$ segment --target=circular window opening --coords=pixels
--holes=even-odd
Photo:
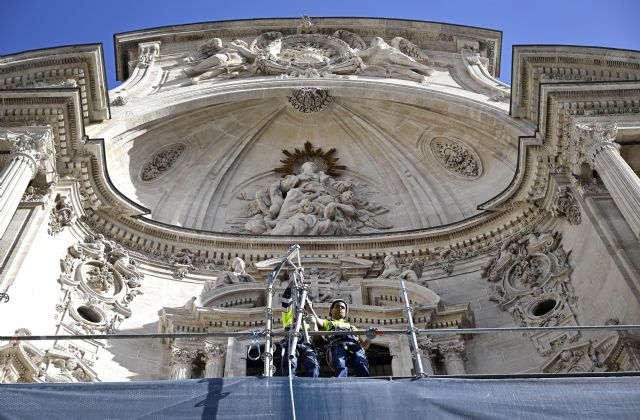
[[[548,299],[540,302],[535,305],[532,309],[531,313],[535,316],[539,317],[547,314],[554,309],[556,305],[556,301],[552,299]]]
[[[77,308],[78,314],[85,320],[89,322],[96,323],[100,323],[102,320],[102,316],[99,312],[92,308],[87,306],[82,306]]]

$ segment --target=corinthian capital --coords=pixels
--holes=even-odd
[[[222,358],[225,352],[224,348],[220,345],[209,343],[205,343],[204,351],[205,361],[208,362],[217,359]]]
[[[586,162],[593,166],[595,157],[601,152],[606,149],[613,149],[617,151],[619,147],[615,140],[618,130],[617,125],[614,121],[609,123],[593,123],[589,124],[577,123],[575,124],[570,144],[569,154],[571,164],[577,164]]]
[[[444,356],[445,360],[452,360],[450,359],[459,360],[466,360],[466,354],[465,347],[463,342],[454,342],[456,343],[443,344],[439,345],[438,349],[443,356]]]
[[[32,163],[34,172],[38,170],[48,173],[55,171],[53,165],[54,159],[53,134],[50,126],[25,126],[23,127],[12,127],[8,128],[0,127],[0,139],[5,141],[10,145],[11,153],[15,156],[24,156]]]
[[[196,352],[174,346],[171,348],[170,365],[181,365],[190,364],[195,356]]]

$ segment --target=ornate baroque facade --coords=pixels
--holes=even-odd
[[[406,328],[398,277],[405,278],[417,328],[640,324],[640,129],[640,52],[569,46],[516,46],[513,57],[513,86],[497,81],[501,47],[501,32],[453,25],[380,19],[307,18],[213,22],[116,34],[118,88],[107,91],[101,45],[59,47],[0,57],[0,273],[2,335],[75,335],[78,340],[4,342],[0,347],[0,383],[170,379],[252,375],[262,370],[247,354],[252,332],[265,330],[265,281],[281,254],[293,243],[300,244],[312,298],[319,312],[326,313],[332,300],[339,297],[350,303],[349,320],[362,327]],[[546,331],[499,335],[419,335],[418,345],[426,371],[435,374],[618,371],[640,369],[640,343],[634,334],[611,331]],[[382,334],[368,352],[374,374],[409,376],[413,374],[408,337]],[[109,340],[110,333],[151,333],[160,332],[248,332],[243,336],[208,339]],[[279,309],[274,314],[276,332],[282,332]],[[276,280],[276,302],[285,285]]]

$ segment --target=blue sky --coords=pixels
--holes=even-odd
[[[532,0],[528,1],[480,0],[417,1],[403,0],[384,1],[339,0],[256,1],[250,0],[178,0],[170,1],[128,0],[80,1],[76,0],[46,1],[42,0],[4,0],[0,17],[0,54],[64,45],[100,42],[104,44],[106,67],[110,89],[116,87],[113,51],[113,33],[160,26],[220,20],[273,17],[328,16],[355,16],[412,19],[475,26],[503,31],[501,80],[510,83],[511,49],[512,44],[562,44],[600,46],[640,50],[640,0]]]

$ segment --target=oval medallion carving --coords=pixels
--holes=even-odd
[[[143,181],[150,182],[154,181],[169,172],[174,166],[186,149],[185,145],[180,143],[176,143],[163,148],[154,155],[143,165],[140,177]]]
[[[436,159],[446,170],[455,175],[469,180],[478,179],[482,173],[482,166],[480,158],[474,150],[468,145],[460,140],[444,137],[434,137],[430,143],[430,150]]]

